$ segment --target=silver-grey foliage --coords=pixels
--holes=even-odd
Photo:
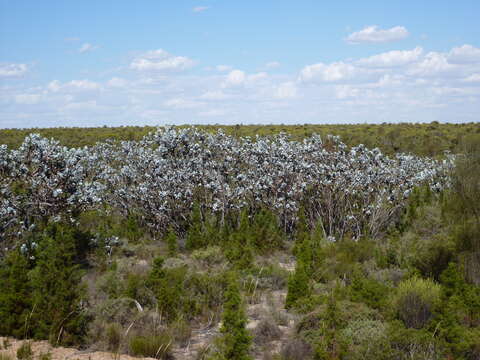
[[[311,220],[320,220],[326,237],[337,238],[349,233],[357,238],[366,233],[374,238],[392,222],[404,206],[405,200],[416,185],[427,184],[434,190],[438,191],[448,184],[448,172],[453,163],[453,156],[441,161],[400,153],[390,159],[378,149],[369,149],[361,144],[350,149],[334,135],[323,139],[315,135],[300,142],[291,140],[284,133],[274,137],[236,138],[220,132],[212,134],[190,128],[181,130],[169,127],[162,127],[138,141],[107,142],[79,149],[61,147],[57,141],[43,138],[35,134],[28,136],[18,150],[10,150],[4,145],[0,147],[0,237],[15,236],[39,220],[70,218],[81,211],[107,205],[127,215],[131,213],[141,214],[145,224],[155,231],[164,231],[168,226],[187,219],[194,200],[222,218],[228,214],[249,206],[252,210],[265,207],[276,213],[286,230],[294,225],[300,204],[304,205]]]

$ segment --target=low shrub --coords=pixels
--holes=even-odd
[[[295,338],[288,341],[282,346],[281,353],[281,360],[302,360],[311,359],[313,354],[313,350],[310,344],[299,338]]]
[[[155,358],[157,359],[168,360],[173,359],[171,352],[172,338],[167,332],[156,335],[150,336],[135,336],[130,339],[129,345],[130,351],[132,355]]]
[[[120,325],[115,323],[108,325],[105,332],[105,337],[107,348],[109,351],[113,351],[114,352],[118,351],[121,343],[122,337],[122,329]]]
[[[407,328],[414,328],[419,329],[425,326],[431,318],[436,305],[440,302],[441,286],[429,279],[422,279],[417,277],[413,277],[400,283],[394,296],[393,302],[394,308],[397,314],[398,318],[402,320]]]
[[[46,352],[48,353],[41,353],[38,358],[38,360],[52,360],[52,353],[50,352]]]
[[[354,320],[347,325],[341,332],[341,338],[348,345],[348,350],[345,359],[351,360],[372,359],[380,360],[385,359],[389,359],[389,344],[387,334],[387,325],[381,321],[375,320]]]
[[[254,331],[253,330],[254,342],[258,345],[263,345],[271,341],[279,339],[281,337],[282,333],[279,327],[276,323],[273,318],[268,317],[261,320],[258,324]]]
[[[33,358],[33,352],[31,347],[31,343],[28,341],[24,341],[21,346],[17,349],[16,355],[19,360],[32,360]]]
[[[14,360],[14,359],[11,355],[4,353],[0,353],[0,360]]]
[[[223,254],[222,249],[218,246],[209,246],[203,249],[194,250],[191,255],[195,260],[199,261],[203,264],[209,266],[220,264],[226,260]]]

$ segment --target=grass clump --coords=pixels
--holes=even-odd
[[[172,339],[168,333],[165,332],[157,335],[145,336],[136,336],[132,337],[129,343],[130,351],[132,355],[139,356],[150,357],[164,360],[173,359],[171,352]]]
[[[31,343],[27,341],[24,341],[20,347],[18,349],[16,355],[18,360],[29,360],[33,359],[33,352],[31,347]]]
[[[439,303],[441,292],[441,286],[429,279],[425,279],[414,277],[401,282],[394,297],[393,304],[398,317],[402,320],[407,328],[414,328],[419,329],[425,326],[432,316],[434,308]]]

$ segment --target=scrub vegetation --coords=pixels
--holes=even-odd
[[[480,359],[480,128],[478,124],[431,124],[368,125],[187,127],[5,130],[0,131],[0,180],[0,336],[27,340],[16,354],[19,359],[35,358],[29,341],[47,340],[54,346],[71,346],[160,359]],[[8,358],[5,343],[0,356]]]

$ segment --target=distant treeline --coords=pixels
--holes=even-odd
[[[379,147],[384,153],[391,154],[398,152],[409,152],[424,156],[441,156],[445,150],[455,151],[461,139],[466,135],[480,133],[480,123],[444,124],[433,122],[432,123],[366,124],[318,125],[307,124],[303,125],[201,125],[196,127],[209,131],[215,131],[221,128],[225,133],[237,136],[273,135],[282,132],[288,133],[297,141],[316,133],[324,136],[328,134],[339,135],[346,144],[353,146],[362,143],[370,148]],[[42,128],[20,129],[6,129],[0,130],[0,144],[6,144],[10,148],[17,148],[28,134],[37,133],[48,138],[52,137],[59,140],[61,144],[70,147],[81,147],[108,139],[121,140],[138,140],[156,128],[149,126],[141,127],[137,126],[105,127],[81,128]]]

